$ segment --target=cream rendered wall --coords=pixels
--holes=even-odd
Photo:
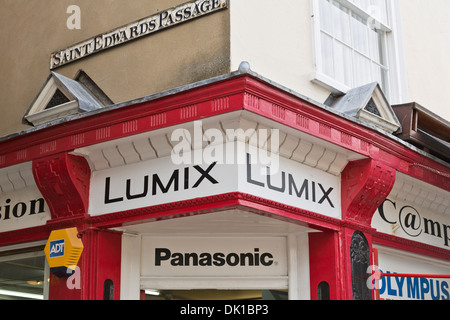
[[[230,8],[231,70],[237,70],[241,61],[248,61],[253,71],[277,83],[319,102],[324,102],[328,96],[330,92],[318,85],[311,82],[311,76],[315,70],[313,44],[312,0],[230,0]]]
[[[415,101],[450,122],[450,18],[450,1],[446,0],[400,0],[400,7],[404,34],[403,34],[409,101]]]

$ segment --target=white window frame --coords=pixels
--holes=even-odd
[[[287,267],[287,276],[233,277],[185,277],[176,276],[170,277],[146,277],[141,275],[144,246],[142,237],[180,237],[199,236],[199,234],[165,234],[161,235],[149,234],[132,234],[124,232],[122,236],[121,291],[121,300],[136,300],[140,299],[139,291],[152,289],[159,290],[169,289],[174,290],[217,289],[223,290],[282,289],[288,289],[289,300],[311,300],[309,282],[310,275],[309,260],[304,258],[309,256],[309,250],[308,233],[273,234],[272,237],[286,237]],[[267,237],[267,235],[232,233],[234,234],[222,234],[222,236],[237,237]]]
[[[358,7],[349,0],[335,0],[352,11],[364,18],[369,18],[374,19],[374,21],[380,29],[386,32],[385,41],[388,72],[387,79],[389,91],[387,95],[391,104],[400,103],[407,101],[407,93],[406,74],[404,60],[404,53],[399,8],[399,4],[398,0],[391,0],[387,1],[388,16],[389,26],[382,22],[371,16],[366,12]],[[320,5],[319,0],[311,0],[312,4],[314,52],[315,62],[315,71],[311,76],[311,81],[324,87],[333,93],[338,94],[345,94],[352,88],[341,82],[325,74],[323,67],[321,42]]]

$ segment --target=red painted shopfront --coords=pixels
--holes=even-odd
[[[395,137],[281,87],[251,72],[231,74],[160,94],[90,112],[2,139],[0,143],[0,171],[14,187],[0,194],[0,227],[0,249],[4,248],[3,255],[13,252],[15,247],[47,240],[52,230],[76,227],[84,246],[79,264],[80,287],[68,288],[68,278],[50,274],[48,299],[128,299],[145,297],[145,290],[192,289],[191,278],[200,283],[195,289],[279,289],[293,299],[373,299],[374,292],[368,284],[368,267],[374,264],[375,253],[380,251],[380,269],[386,262],[392,272],[402,273],[402,261],[392,262],[387,258],[399,252],[418,262],[415,273],[450,273],[450,227],[448,195],[450,191],[449,166],[426,155]],[[279,173],[274,176],[259,174],[244,156],[243,164],[170,164],[170,154],[176,144],[168,140],[175,129],[194,134],[199,120],[204,132],[212,128],[224,133],[228,129],[280,130]],[[191,259],[191,269],[178,273],[175,251],[182,255],[195,249],[191,253],[205,258],[202,271],[195,271],[196,263]],[[422,234],[400,234],[403,220],[414,228],[414,212],[422,213]],[[436,281],[430,279],[409,298],[426,298]],[[448,286],[443,279],[433,297],[448,299]],[[387,210],[413,208],[395,220]],[[240,253],[251,253],[253,258],[235,268]],[[222,260],[212,258],[223,252],[223,261],[229,268],[217,271]],[[37,198],[45,199],[45,209],[38,210]],[[21,189],[14,180],[15,175],[26,182]],[[155,270],[158,263],[167,265],[166,271]],[[184,284],[175,284],[175,277],[183,277]],[[241,278],[248,278],[244,288],[238,284]],[[425,267],[431,263],[438,266],[430,272]],[[427,201],[416,202],[425,191]],[[212,242],[218,249],[209,248],[205,242]],[[16,201],[13,195],[17,193],[25,193]],[[155,252],[160,260],[152,261]],[[435,216],[424,216],[430,210]],[[254,268],[250,277],[247,268]],[[243,137],[244,145],[251,143]],[[36,219],[26,224],[23,220]],[[230,249],[223,245],[228,240]],[[23,172],[29,173],[25,180]]]

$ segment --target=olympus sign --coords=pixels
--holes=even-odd
[[[222,252],[210,253],[205,252],[200,254],[196,253],[184,253],[176,252],[172,253],[168,248],[155,248],[155,266],[162,266],[162,261],[170,261],[170,265],[175,266],[214,266],[218,267],[225,266],[229,266],[233,267],[238,266],[262,266],[269,267],[274,263],[272,254],[267,252],[261,254],[259,248],[255,248],[253,252],[241,253],[230,253],[226,254]]]

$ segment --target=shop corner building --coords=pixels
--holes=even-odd
[[[447,106],[450,67],[437,58],[450,48],[450,41],[441,30],[448,30],[448,20],[435,18],[450,8],[446,1],[435,1],[426,11],[418,1],[352,1],[348,0],[268,1],[239,0],[153,1],[115,2],[78,0],[80,29],[68,29],[66,4],[43,1],[32,5],[34,11],[46,13],[45,21],[22,11],[25,1],[0,1],[3,51],[1,84],[0,193],[0,299],[140,300],[193,299],[375,300],[380,299],[450,300],[450,117]],[[20,21],[33,29],[15,28],[17,12],[22,12]],[[417,31],[416,16],[427,26]],[[43,38],[44,29],[52,32]]]

